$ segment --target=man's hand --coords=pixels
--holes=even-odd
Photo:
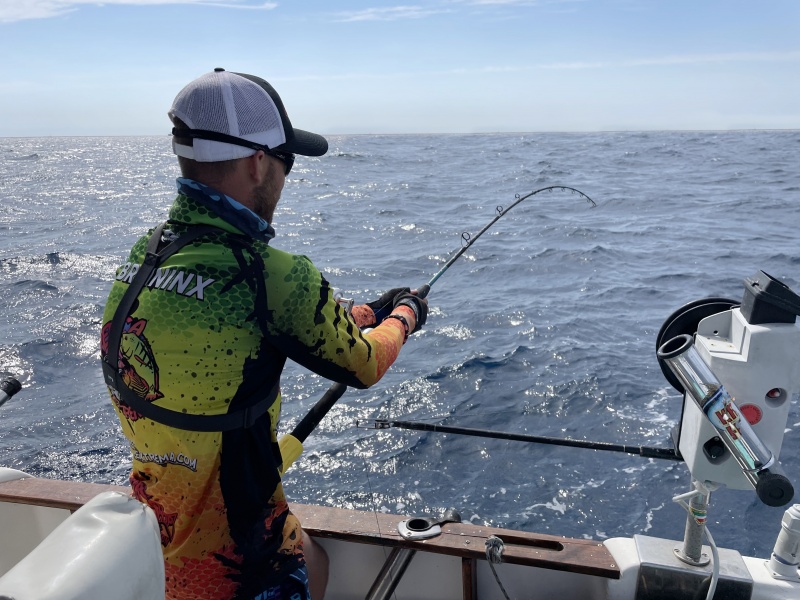
[[[372,310],[375,315],[375,324],[378,325],[392,312],[396,304],[396,297],[410,292],[410,288],[406,287],[400,287],[391,289],[385,293],[377,300],[367,304]]]
[[[413,330],[408,333],[411,334],[420,330],[427,320],[428,306],[427,300],[420,298],[412,293],[407,287],[406,290],[394,297],[394,307],[401,306],[407,306],[414,312],[415,318],[415,325]]]

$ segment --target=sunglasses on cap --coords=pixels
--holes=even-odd
[[[194,138],[216,141],[245,147],[262,151],[266,154],[274,157],[283,162],[285,175],[289,174],[293,166],[295,159],[295,154],[292,153],[273,150],[266,146],[261,144],[233,136],[209,130],[191,129],[180,129],[176,127],[172,129],[172,135],[177,137]]]

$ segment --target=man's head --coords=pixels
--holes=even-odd
[[[173,151],[178,155],[182,173],[186,176],[214,185],[235,175],[245,173],[239,159],[250,158],[252,163],[247,171],[259,177],[258,162],[262,162],[268,170],[271,164],[288,174],[295,155],[321,156],[328,150],[328,144],[324,137],[306,131],[293,128],[279,95],[266,80],[251,75],[228,72],[219,68],[192,81],[178,93],[168,114],[173,123]],[[270,175],[270,181],[254,181],[250,193],[237,188],[238,195],[247,194],[247,198],[230,195],[246,205],[257,202],[254,193],[260,194],[263,206],[265,189],[278,187],[277,197],[283,186],[283,179],[278,186],[276,177]],[[269,212],[269,217],[277,201],[276,196]]]
[[[279,95],[268,82],[256,76],[229,72],[219,68],[191,82],[178,93],[168,114],[173,121],[177,117],[187,128],[172,132],[177,138],[193,138],[193,145],[174,143],[175,154],[200,162],[216,162],[249,156],[259,149],[311,156],[321,156],[328,150],[328,144],[324,137],[306,131],[293,128]]]

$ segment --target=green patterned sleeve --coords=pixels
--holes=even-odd
[[[354,321],[334,299],[330,285],[307,257],[287,254],[270,248],[266,279],[270,333],[278,346],[289,358],[326,378],[360,388],[368,387],[378,381],[388,367],[396,358],[402,345],[403,337],[402,331],[387,327],[376,328],[369,334],[363,334]]]

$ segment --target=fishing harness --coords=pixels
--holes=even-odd
[[[108,342],[108,350],[102,361],[105,383],[119,394],[119,398],[132,409],[147,418],[167,426],[184,430],[203,432],[220,432],[251,427],[258,419],[264,415],[277,398],[279,391],[279,380],[271,386],[265,384],[253,395],[255,399],[248,406],[224,414],[212,415],[202,415],[179,412],[156,405],[137,394],[123,382],[118,364],[123,331],[127,320],[139,295],[151,278],[155,270],[180,249],[199,238],[211,234],[225,234],[234,244],[248,248],[253,256],[258,256],[245,236],[236,235],[216,226],[208,225],[194,225],[186,232],[179,236],[165,236],[165,224],[161,224],[154,231],[148,241],[144,258],[116,310],[112,321]],[[163,242],[168,242],[162,247]]]

